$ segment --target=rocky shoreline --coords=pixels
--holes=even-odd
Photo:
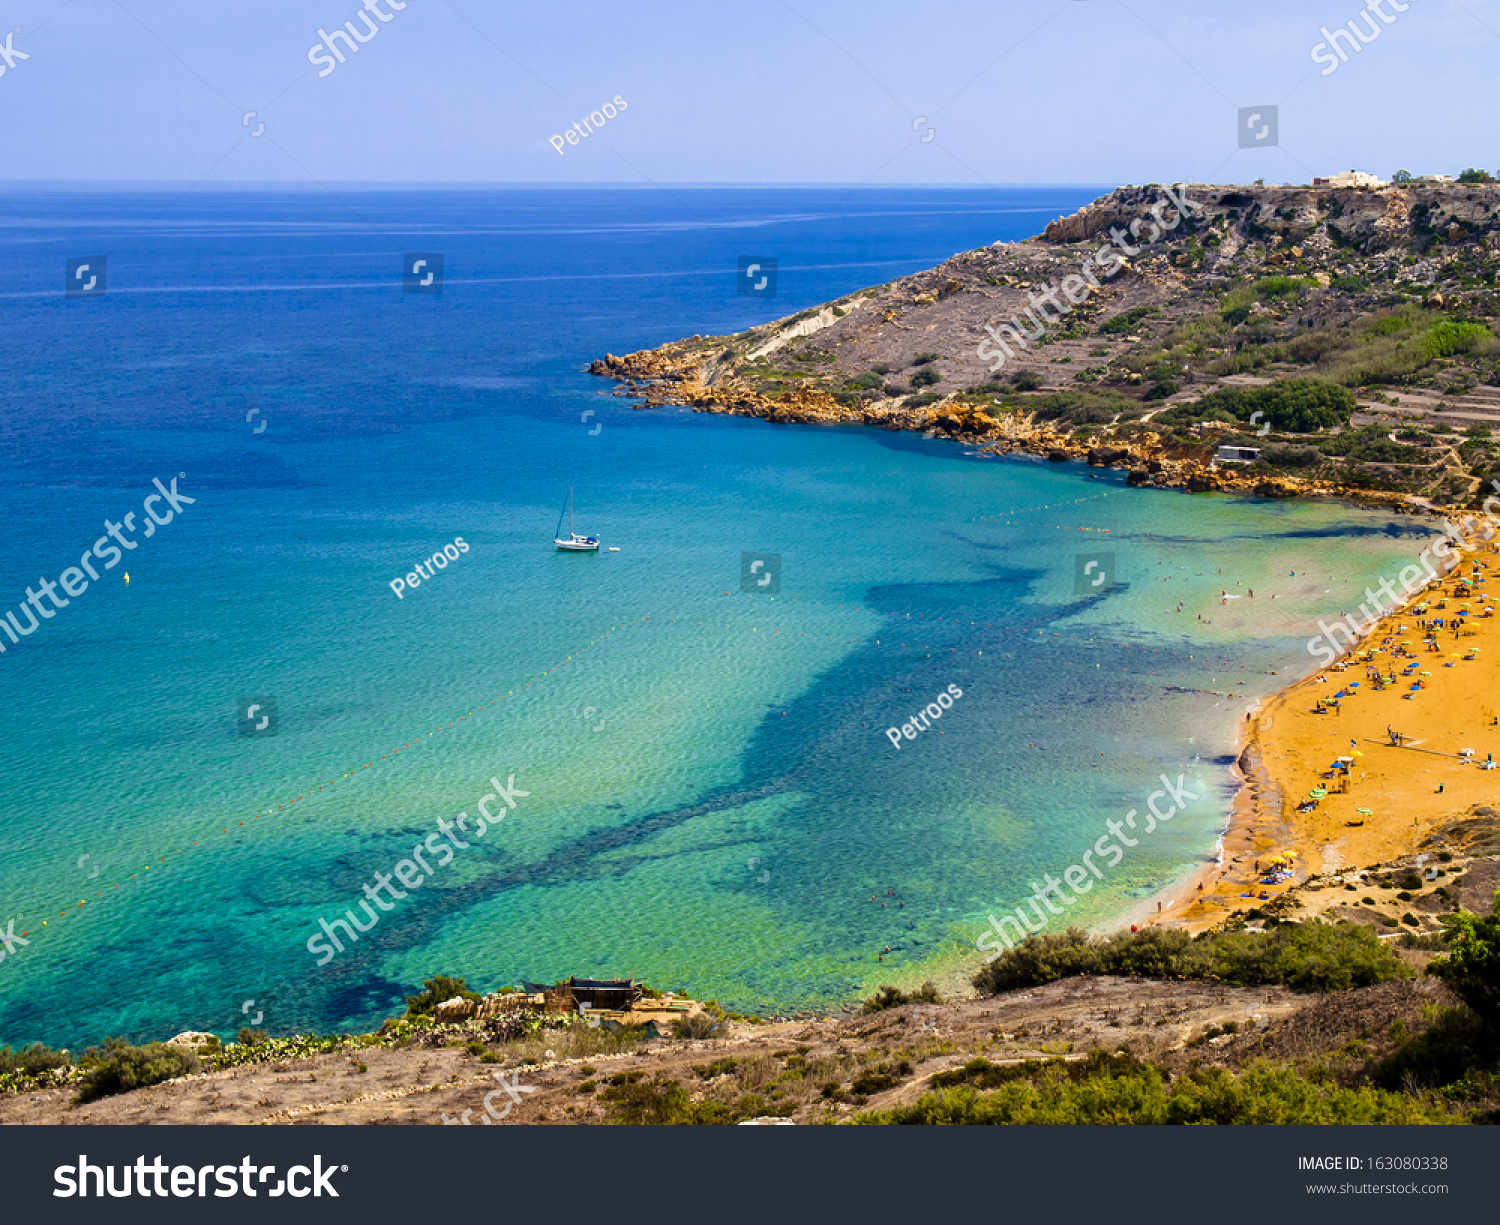
[[[644,408],[677,406],[786,424],[862,425],[950,439],[992,454],[1016,454],[1125,470],[1131,485],[1270,498],[1332,498],[1415,512],[1477,504],[1500,469],[1500,339],[1488,324],[1500,316],[1500,185],[1408,185],[1374,189],[1190,186],[1118,188],[1032,238],[964,251],[936,266],[727,336],[694,336],[623,356],[608,354],[588,367]],[[1216,461],[1222,445],[1258,448],[1254,466]]]
[[[982,409],[948,403],[925,406],[895,404],[850,411],[826,391],[800,387],[772,396],[759,391],[735,373],[732,361],[703,355],[701,337],[621,356],[610,354],[591,363],[589,373],[619,382],[614,395],[639,399],[638,408],[686,407],[700,412],[758,418],[776,424],[859,425],[895,431],[910,431],[979,447],[983,453],[1029,455],[1057,463],[1084,462],[1093,467],[1126,470],[1128,485],[1199,492],[1220,492],[1267,498],[1336,498],[1367,506],[1432,513],[1426,501],[1398,493],[1357,489],[1289,476],[1253,476],[1215,464],[1211,458],[1162,445],[1156,440],[1090,445],[1032,414],[1003,413],[998,419]]]

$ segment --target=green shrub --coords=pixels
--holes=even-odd
[[[1118,418],[1122,421],[1138,419],[1146,410],[1137,401],[1115,392],[1070,390],[1053,392],[1029,399],[1024,404],[1042,420],[1056,420],[1076,424],[1097,424],[1111,422]]]
[[[1146,317],[1157,313],[1157,307],[1149,305],[1144,305],[1123,312],[1115,316],[1100,326],[1099,330],[1101,334],[1122,335],[1131,331],[1134,326]]]
[[[865,1000],[862,1005],[861,1013],[870,1014],[912,1003],[938,1004],[943,1001],[933,981],[926,981],[915,991],[906,993],[891,985],[881,985],[875,995]]]
[[[939,360],[940,354],[933,352],[924,352],[916,355],[912,364],[916,366],[923,366]]]
[[[1274,468],[1303,468],[1313,466],[1323,461],[1323,453],[1316,447],[1304,447],[1285,445],[1273,445],[1262,449],[1258,462]]]
[[[941,381],[941,375],[937,370],[924,366],[911,377],[910,383],[913,390],[920,388],[934,385]]]
[[[1373,1124],[1460,1123],[1463,1119],[1413,1097],[1374,1088],[1346,1089],[1315,1084],[1291,1069],[1256,1065],[1237,1078],[1222,1069],[1201,1069],[1170,1083],[1160,1070],[1129,1058],[1117,1061],[1099,1051],[1084,1068],[1055,1063],[1025,1068],[1024,1078],[1010,1079],[993,1091],[983,1093],[967,1085],[939,1090],[907,1106],[855,1116],[858,1124],[1028,1124],[1037,1125],[1218,1124]]]
[[[266,1031],[247,1027],[242,1027],[235,1038],[238,1044],[251,1047],[261,1045],[269,1041],[269,1036]]]
[[[912,1065],[905,1059],[893,1065],[880,1064],[863,1070],[852,1082],[850,1088],[853,1093],[862,1096],[870,1096],[894,1087],[905,1077],[912,1073]]]
[[[1001,954],[973,978],[980,993],[993,994],[1043,985],[1063,978],[1084,975],[1123,975],[1152,978],[1208,978],[1243,986],[1276,984],[1309,991],[1346,990],[1410,974],[1372,931],[1354,925],[1298,924],[1284,923],[1263,932],[1208,933],[1194,940],[1179,930],[1151,928],[1097,940],[1077,928],[1055,935],[1032,936]]]
[[[674,1022],[673,1031],[675,1037],[686,1040],[704,1040],[712,1036],[719,1028],[720,1020],[706,1012],[700,1012]]]
[[[1147,402],[1167,399],[1181,390],[1180,384],[1169,381],[1157,381],[1146,392],[1143,398]]]
[[[0,1074],[17,1073],[26,1076],[35,1076],[45,1072],[69,1066],[71,1061],[66,1052],[54,1050],[40,1043],[14,1051],[8,1046],[0,1047]]]
[[[1439,917],[1450,952],[1428,964],[1427,973],[1441,979],[1490,1027],[1500,1031],[1500,891],[1496,892],[1494,912],[1483,919],[1467,911]]]
[[[1197,411],[1223,410],[1239,421],[1248,423],[1257,411],[1261,414],[1257,421],[1269,423],[1273,429],[1298,433],[1311,433],[1347,422],[1357,403],[1355,395],[1345,387],[1311,378],[1277,379],[1269,385],[1253,388],[1231,388],[1209,393],[1195,402]]]
[[[1428,458],[1422,449],[1391,441],[1388,435],[1389,427],[1373,423],[1358,429],[1346,429],[1335,436],[1319,443],[1319,448],[1324,454],[1345,456],[1352,463],[1390,463],[1425,464]]]
[[[79,1093],[76,1101],[81,1104],[196,1073],[200,1066],[198,1056],[190,1050],[160,1043],[132,1047],[124,1038],[107,1038],[103,1048],[89,1048],[82,1062],[85,1072],[79,1082]]]
[[[1017,372],[1012,376],[1011,384],[1018,392],[1030,392],[1038,390],[1044,385],[1043,381],[1035,372],[1023,370]]]
[[[1332,279],[1330,288],[1340,292],[1359,293],[1366,292],[1369,288],[1367,282],[1360,277],[1351,275],[1352,276],[1342,276]]]
[[[846,383],[847,388],[859,390],[874,390],[882,388],[883,382],[881,375],[872,371],[867,373],[856,376]]]
[[[1422,338],[1422,350],[1431,360],[1473,350],[1481,342],[1492,338],[1492,332],[1481,323],[1443,320],[1432,326]]]
[[[476,1001],[482,998],[479,994],[469,989],[464,979],[437,975],[423,981],[424,991],[417,995],[406,997],[408,1018],[431,1014],[439,1004],[456,997]]]
[[[1439,1008],[1423,1030],[1411,1035],[1398,1023],[1392,1025],[1391,1034],[1396,1043],[1395,1049],[1370,1069],[1372,1084],[1389,1089],[1435,1087],[1462,1101],[1478,1070],[1500,1068],[1500,1031],[1488,1025],[1468,1007]],[[1400,943],[1414,942],[1416,948],[1427,938],[1407,935],[1400,938]]]
[[[719,1103],[710,1101],[693,1103],[685,1087],[662,1074],[649,1081],[642,1080],[638,1073],[621,1083],[621,1077],[613,1077],[609,1086],[598,1093],[598,1100],[609,1106],[611,1123],[631,1125],[702,1125],[731,1123],[735,1118],[735,1111]]]

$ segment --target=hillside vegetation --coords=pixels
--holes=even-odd
[[[673,403],[779,421],[853,421],[1131,469],[1133,483],[1255,490],[1264,493],[1375,491],[1447,505],[1476,505],[1500,476],[1500,448],[1490,432],[1500,421],[1500,184],[1478,183],[1337,189],[1191,186],[1175,189],[1193,203],[1176,226],[1101,277],[1096,253],[1167,197],[1164,186],[1120,188],[1029,240],[963,252],[939,266],[731,336],[690,338],[624,357],[607,356],[592,367],[650,405]],[[1003,328],[1086,267],[1099,287],[1065,311],[1033,314],[1021,341]],[[1211,463],[1219,445],[1260,447],[1260,461],[1236,470]],[[1008,336],[1008,359],[989,340]]]

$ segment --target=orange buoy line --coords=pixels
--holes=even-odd
[[[1036,513],[1061,507],[1076,505],[1113,496],[1114,491],[1046,504],[1002,512],[995,515],[978,516],[973,522],[982,522],[1010,523],[1017,516]]]
[[[471,710],[448,722],[427,734],[427,738],[431,738],[439,732],[473,717],[484,710],[515,694],[516,690],[510,690],[505,694],[486,703],[481,702],[476,710]],[[544,677],[549,676],[565,663],[575,658],[578,653],[601,642],[610,634],[626,627],[622,624],[611,628],[566,656],[564,660],[544,671],[534,681],[539,681]],[[330,779],[325,783],[316,785],[314,791],[301,794],[277,805],[274,811],[281,811],[301,800],[307,799],[326,788],[333,787],[338,780]],[[420,737],[417,741],[407,743],[357,767],[360,771],[371,768],[375,765],[375,760],[386,760],[394,758],[403,749],[413,748],[424,742]],[[79,909],[87,905],[88,899],[84,898],[73,905],[57,912],[57,918],[64,918],[77,913]],[[232,826],[221,826],[220,836],[228,835],[232,828],[237,830],[246,824],[246,820],[239,820]],[[131,874],[128,880],[135,880],[151,870],[151,864],[144,864],[140,872]],[[42,921],[42,927],[46,927],[55,920],[51,919],[51,905],[43,911],[50,916]],[[341,779],[348,779],[355,774],[356,768],[352,767],[341,775]],[[628,623],[634,625],[650,621],[651,617],[643,617]],[[253,822],[261,819],[263,814],[255,813],[249,820]],[[96,893],[96,900],[104,898],[104,893],[99,889]],[[112,889],[121,889],[121,882],[113,883]],[[31,928],[22,932],[22,936],[31,936]],[[268,807],[265,817],[269,819],[273,811]],[[168,862],[167,857],[163,856],[159,859],[160,864]],[[184,848],[177,848],[175,854],[182,854]],[[199,840],[194,840],[192,846],[196,847],[200,845]],[[533,681],[527,681],[523,687],[531,685]],[[28,912],[22,911],[21,916]]]

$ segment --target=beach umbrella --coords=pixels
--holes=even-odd
[[[1431,676],[1432,674],[1430,671],[1424,670],[1418,673],[1421,676]]]
[[[1350,756],[1355,757],[1361,757],[1364,755],[1362,751],[1356,750],[1352,750]]]

